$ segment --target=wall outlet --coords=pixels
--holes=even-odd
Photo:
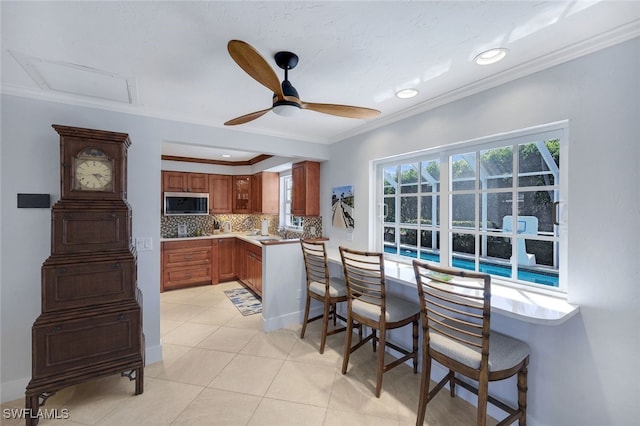
[[[313,226],[309,228],[311,236],[316,236],[316,228],[317,227]]]

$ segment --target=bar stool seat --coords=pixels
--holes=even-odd
[[[305,264],[306,280],[306,296],[305,309],[300,338],[304,339],[308,323],[322,319],[322,328],[319,352],[323,355],[327,336],[345,331],[347,327],[340,327],[329,330],[328,325],[330,320],[333,320],[333,326],[336,327],[338,318],[346,322],[346,319],[337,313],[337,304],[347,300],[347,291],[345,281],[336,277],[330,277],[329,272],[325,246],[323,242],[301,239],[300,242]],[[317,300],[323,304],[323,313],[309,319],[311,299]]]
[[[487,403],[491,403],[508,414],[498,425],[509,425],[517,420],[520,426],[526,426],[527,390],[527,370],[530,350],[527,344],[514,338],[490,330],[491,298],[491,275],[482,273],[435,266],[415,259],[413,265],[421,308],[421,317],[423,330],[422,373],[416,426],[423,424],[428,404],[448,382],[451,397],[455,397],[455,387],[459,385],[478,396],[476,426],[486,426]],[[517,374],[517,409],[489,395],[488,382],[506,379]],[[442,380],[430,389],[430,376],[432,359],[449,370]],[[457,376],[464,376],[468,380],[462,380]]]
[[[407,300],[387,293],[384,273],[383,254],[351,250],[344,247],[339,247],[347,286],[347,328],[343,358],[342,373],[346,375],[351,354],[367,342],[372,341],[374,353],[378,342],[380,346],[377,356],[376,383],[375,395],[379,398],[381,393],[383,374],[409,360],[413,360],[413,371],[417,374],[418,356],[418,327],[420,306],[417,300]],[[387,330],[403,328],[406,324],[412,326],[412,349],[406,349],[387,340]],[[371,328],[370,334],[352,346],[352,330],[356,323],[361,326],[367,326]],[[400,358],[385,364],[384,357],[386,347],[390,347],[401,354]]]

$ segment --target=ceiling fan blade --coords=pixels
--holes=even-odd
[[[251,77],[278,95],[279,98],[282,98],[282,89],[278,78],[275,72],[261,55],[250,45],[244,41],[236,40],[232,40],[228,42],[228,51],[233,60]]]
[[[246,123],[255,120],[268,112],[273,108],[270,108],[254,112],[235,118],[224,123],[224,125],[237,125]]]
[[[339,116],[348,118],[369,119],[378,117],[380,115],[380,111],[369,108],[345,105],[301,102],[300,106],[301,108],[315,111],[327,114]]]

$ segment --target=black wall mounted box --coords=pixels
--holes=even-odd
[[[50,194],[22,194],[18,193],[17,196],[17,208],[50,208]]]

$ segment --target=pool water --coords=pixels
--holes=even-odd
[[[559,286],[558,276],[540,271],[522,269],[518,268],[518,280],[555,287]],[[480,272],[503,277],[511,278],[512,274],[511,267],[490,262],[485,260],[480,260]],[[475,270],[475,265],[474,261],[469,260],[457,257],[453,257],[453,266],[460,269]],[[437,262],[441,261],[439,255],[422,251],[419,258],[426,261]],[[400,254],[407,257],[416,258],[416,250],[410,249],[401,249]],[[395,247],[386,246],[384,250],[387,253],[396,254]]]

